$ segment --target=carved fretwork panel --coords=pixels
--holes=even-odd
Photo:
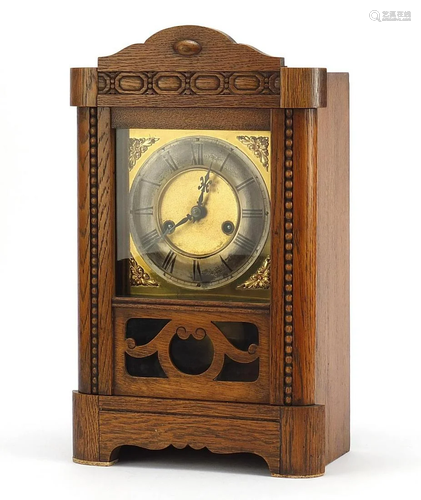
[[[260,355],[258,340],[258,330],[256,326],[250,323],[238,322],[221,322],[221,328],[211,321],[202,321],[193,327],[180,325],[180,321],[155,319],[133,318],[128,320],[126,330],[126,367],[136,366],[132,358],[138,359],[139,368],[147,360],[145,367],[153,360],[158,360],[160,366],[152,367],[148,370],[139,370],[141,374],[136,376],[153,376],[161,378],[171,378],[196,379],[201,378],[212,382],[218,380],[247,382],[256,380],[258,376],[256,369]],[[245,369],[241,377],[241,370],[232,369],[237,365],[253,365],[251,381],[250,370]],[[250,341],[250,331],[254,332]],[[242,349],[236,346],[241,343]],[[135,341],[134,334],[139,340]]]
[[[238,71],[226,72],[179,72],[152,71],[148,72],[98,72],[98,91],[100,95],[110,94],[137,95],[260,95],[280,95],[279,72],[268,71],[264,72],[253,71],[243,72]]]
[[[115,394],[143,396],[169,397],[176,390],[187,398],[264,402],[268,401],[269,344],[269,314],[266,308],[225,312],[209,306],[201,310],[189,310],[175,306],[168,306],[163,314],[162,307],[140,305],[133,299],[122,304],[115,303]]]

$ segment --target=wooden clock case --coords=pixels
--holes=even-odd
[[[79,354],[79,386],[73,397],[74,425],[74,462],[109,466],[117,460],[121,446],[132,445],[157,450],[171,445],[178,447],[206,448],[216,453],[250,452],[264,457],[273,476],[310,477],[324,474],[325,465],[349,450],[349,247],[348,188],[349,184],[348,77],[347,73],[328,73],[322,68],[285,68],[283,59],[266,56],[253,48],[238,44],[220,32],[196,26],[185,26],[162,30],[142,44],[132,45],[112,56],[99,58],[98,68],[75,68],[71,70],[71,104],[78,107]],[[206,301],[186,301],[119,296],[117,292],[115,205],[115,129],[119,127],[254,130],[271,131],[271,304]],[[260,369],[258,382],[250,384],[217,382],[211,377],[181,377],[163,384],[136,385],[124,370],[124,325],[128,318],[165,316],[188,329],[216,320],[249,321],[259,326]]]

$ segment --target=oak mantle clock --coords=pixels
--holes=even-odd
[[[270,57],[211,28],[184,26],[162,30],[142,44],[132,45],[111,56],[98,58],[98,67],[71,69],[71,104],[78,107],[79,384],[73,395],[74,423],[74,462],[107,466],[117,461],[121,446],[132,445],[157,450],[170,446],[204,448],[216,453],[252,452],[264,458],[273,476],[311,477],[324,474],[325,465],[349,450],[349,392],[348,83],[347,73],[328,73],[323,68],[287,68],[282,58]]]

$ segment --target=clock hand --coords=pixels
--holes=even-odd
[[[173,227],[172,225],[167,228],[162,234],[163,235],[159,238],[162,239],[168,234],[171,233],[178,227],[193,219],[192,215],[188,214],[176,224]]]
[[[174,229],[184,224],[189,221],[193,218],[190,214],[187,214],[186,217],[185,217],[178,222],[173,228]]]
[[[201,190],[201,193],[197,202],[197,206],[201,207],[203,203],[203,199],[205,191],[209,193],[209,187],[212,182],[213,181],[209,181],[209,178],[212,166],[212,163],[211,163],[205,177],[201,177],[201,183],[198,187],[199,190]]]

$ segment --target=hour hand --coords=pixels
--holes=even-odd
[[[185,217],[175,224],[172,223],[168,225],[166,229],[164,230],[160,239],[164,238],[166,236],[171,233],[178,227],[184,224],[193,219],[192,215],[187,213],[186,217]]]
[[[174,229],[184,224],[192,219],[192,216],[189,214],[187,214],[186,217],[185,217],[178,222],[178,223],[174,225],[173,229]]]

